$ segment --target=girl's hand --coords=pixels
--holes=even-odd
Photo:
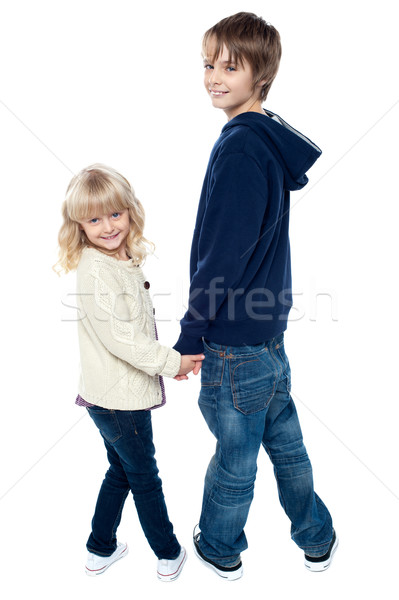
[[[202,362],[205,357],[202,353],[197,355],[181,355],[181,364],[180,369],[178,373],[174,378],[178,381],[188,379],[187,374],[192,371],[196,375],[198,374],[202,366]]]
[[[176,375],[174,378],[175,380],[180,381],[184,380],[188,380],[188,377],[185,375]]]

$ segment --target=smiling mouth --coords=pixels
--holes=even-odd
[[[100,238],[107,241],[115,239],[119,234],[119,232],[117,233],[112,236],[104,237],[102,237]]]
[[[222,96],[228,93],[229,92],[224,91],[220,91],[209,89],[210,94],[213,96]]]

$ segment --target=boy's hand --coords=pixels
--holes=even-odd
[[[194,375],[198,374],[202,366],[202,362],[205,357],[202,353],[197,355],[182,355],[180,369],[178,373],[174,379],[179,381],[183,380],[188,379],[187,374],[193,371]]]

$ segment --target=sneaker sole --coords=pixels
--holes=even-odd
[[[243,574],[243,568],[242,566],[235,571],[229,572],[222,571],[215,566],[203,559],[203,558],[199,553],[194,542],[194,551],[197,557],[203,564],[215,572],[219,576],[224,579],[230,581],[234,581],[241,578]]]
[[[339,540],[337,536],[331,551],[330,555],[328,559],[322,562],[316,562],[308,561],[305,557],[305,566],[309,571],[316,572],[322,572],[328,569],[332,561],[334,555],[339,545]]]
[[[127,543],[123,549],[122,549],[120,554],[111,562],[107,565],[100,569],[92,570],[91,570],[86,566],[85,565],[85,569],[86,575],[87,575],[92,577],[100,575],[103,573],[111,566],[116,562],[128,554],[128,548]]]

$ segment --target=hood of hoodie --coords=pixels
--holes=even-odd
[[[285,188],[291,191],[298,190],[305,186],[308,181],[306,173],[319,157],[321,153],[321,149],[309,139],[285,122],[282,118],[268,110],[264,110],[266,117],[259,113],[253,112],[245,112],[235,117],[222,128],[222,134],[237,126],[245,126],[250,128],[271,151],[282,168],[284,173]]]

